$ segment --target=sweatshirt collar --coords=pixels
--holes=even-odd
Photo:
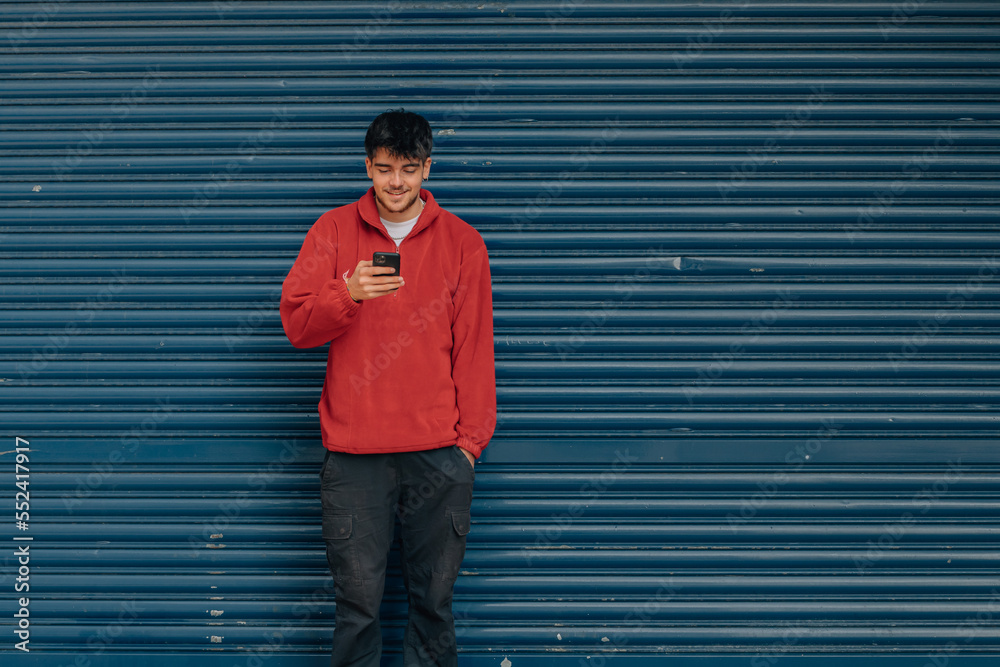
[[[421,189],[419,195],[425,203],[416,223],[407,238],[411,237],[431,224],[438,216],[441,210],[429,190]],[[381,222],[374,196],[374,187],[371,187],[365,195],[358,201],[358,211],[361,218],[367,223],[387,236],[389,236]]]

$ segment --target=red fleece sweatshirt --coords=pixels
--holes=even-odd
[[[344,279],[352,274],[360,260],[371,260],[373,251],[398,251],[379,219],[372,188],[359,201],[324,213],[308,232],[298,257],[283,284],[280,312],[285,333],[296,348],[311,348],[330,342],[325,383],[319,405],[323,444],[330,450],[352,453],[384,453],[433,449],[457,444],[478,457],[492,436],[496,421],[496,403],[491,286],[487,249],[477,230],[437,205],[430,192],[421,190],[425,205],[415,226],[399,246],[404,284],[396,293],[361,302],[352,301]]]

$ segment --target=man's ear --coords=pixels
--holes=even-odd
[[[427,180],[429,177],[429,173],[431,165],[432,159],[431,157],[427,157],[425,161],[423,167],[423,177],[422,175],[423,180]]]
[[[370,158],[366,157],[365,162],[366,172],[369,179],[373,178],[372,170],[373,164]]]

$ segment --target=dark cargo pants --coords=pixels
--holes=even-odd
[[[428,451],[360,455],[328,451],[321,470],[322,485],[323,533],[329,566],[335,580],[336,608],[331,667],[379,667],[382,648],[379,608],[383,597],[387,558],[394,532],[394,515],[400,519],[402,573],[408,596],[408,618],[403,649],[405,667],[431,666],[454,667],[457,663],[452,597],[470,526],[470,509],[475,471],[457,445]]]

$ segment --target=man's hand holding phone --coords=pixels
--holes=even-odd
[[[397,291],[404,283],[403,279],[397,275],[396,267],[387,265],[375,266],[372,260],[362,260],[357,265],[354,272],[347,280],[347,285],[351,298],[358,302],[373,299]]]

